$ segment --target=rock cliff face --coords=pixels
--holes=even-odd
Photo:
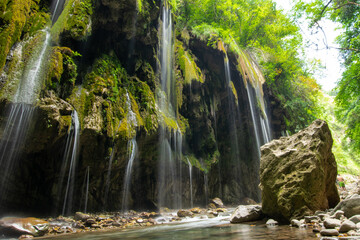
[[[35,115],[28,132],[28,140],[21,150],[23,154],[7,188],[7,196],[0,199],[1,213],[16,211],[29,212],[39,215],[53,214],[61,212],[65,191],[60,182],[67,136],[72,132],[72,111],[77,111],[81,127],[75,178],[73,209],[83,208],[84,186],[87,172],[90,168],[88,211],[121,210],[124,178],[129,158],[128,142],[136,138],[138,148],[132,171],[129,208],[144,209],[155,209],[157,205],[159,190],[168,195],[173,186],[181,186],[177,190],[184,207],[189,206],[192,192],[194,204],[205,205],[210,197],[220,197],[227,204],[237,204],[245,197],[260,201],[258,168],[259,159],[248,95],[255,88],[249,84],[245,84],[237,66],[237,54],[211,46],[185,30],[181,32],[175,31],[173,38],[175,53],[173,67],[177,94],[174,108],[175,118],[159,110],[159,102],[162,98],[158,57],[160,18],[162,5],[160,1],[144,0],[122,0],[80,1],[70,0],[65,2],[63,12],[51,28],[52,46],[48,52],[46,69],[42,78],[42,89],[35,107]],[[2,123],[6,122],[6,109],[9,105],[31,50],[36,44],[44,24],[25,35],[15,37],[12,53],[7,47],[3,55],[10,52],[4,64],[1,79],[0,96],[3,100],[0,105]],[[168,181],[163,190],[157,186],[159,175],[159,136],[163,132],[173,136],[179,130],[183,133],[179,166],[179,179]],[[276,124],[274,135],[279,137],[283,122],[275,112],[270,117]],[[226,82],[225,55],[229,60],[229,71],[232,78],[231,84]],[[276,106],[276,100],[265,90],[264,97],[270,99],[271,105]],[[192,191],[190,191],[189,163],[192,167]],[[255,115],[262,115],[262,107],[256,106]],[[171,151],[175,152],[176,144],[170,141]],[[48,1],[40,1],[41,6],[49,6]],[[25,19],[32,12],[28,9],[24,14]],[[50,17],[47,12],[42,18]]]
[[[315,120],[309,127],[290,137],[283,137],[278,140],[275,140],[261,147],[260,179],[262,191],[262,208],[264,213],[272,217],[285,221],[295,218],[301,218],[306,215],[310,215],[317,210],[323,210],[334,207],[339,201],[339,195],[335,184],[337,173],[337,168],[334,156],[331,151],[333,141],[330,130],[325,122],[321,120]]]

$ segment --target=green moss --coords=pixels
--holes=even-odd
[[[237,91],[235,87],[233,82],[231,80],[229,83],[229,86],[235,98],[236,105],[237,103],[238,105],[238,96]]]
[[[176,54],[177,60],[186,84],[191,84],[192,80],[197,81],[203,83],[204,81],[204,77],[199,67],[196,65],[194,56],[188,51],[185,50],[181,42],[180,41],[176,41]]]
[[[138,12],[141,12],[142,10],[142,0],[137,0],[137,8]]]
[[[3,4],[1,5],[0,18],[0,22],[2,23],[0,27],[0,70],[2,70],[4,66],[6,61],[6,57],[14,43],[20,40],[21,35],[27,19],[29,17],[32,0],[12,0],[14,1],[7,0],[3,0]]]
[[[72,119],[71,115],[61,115],[60,124],[61,122],[59,132],[63,132],[65,129],[63,128],[67,127],[66,132],[68,132],[69,131],[72,124]]]
[[[74,61],[74,57],[75,57],[80,55],[66,47],[54,47],[52,50],[47,73],[46,79],[46,83],[45,88],[57,91],[58,95],[63,96],[68,94],[74,86],[77,75],[77,66]]]
[[[56,22],[53,26],[51,30],[54,41],[58,42],[59,40],[60,33],[64,33],[68,35],[72,38],[76,40],[82,40],[91,34],[91,17],[93,13],[93,8],[91,0],[67,0],[64,6],[63,11]]]
[[[105,99],[109,99],[110,101],[115,102],[119,96],[119,90],[120,86],[129,81],[125,69],[121,65],[118,59],[114,57],[104,55],[104,56],[94,62],[92,69],[92,72],[86,75],[85,80],[85,88],[93,92],[97,95],[101,96]]]
[[[33,36],[36,32],[40,30],[45,28],[45,26],[49,24],[50,20],[50,17],[49,13],[39,11],[39,6],[37,2],[33,1],[31,4],[31,11],[23,30],[23,35]]]

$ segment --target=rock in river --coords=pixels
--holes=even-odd
[[[245,222],[256,221],[262,219],[262,215],[261,206],[257,205],[241,205],[237,207],[233,213],[230,218],[230,222],[233,223],[240,223]]]
[[[263,212],[273,218],[288,222],[294,218],[302,219],[305,215],[311,215],[317,210],[323,210],[334,207],[339,201],[339,195],[335,184],[337,173],[337,167],[334,156],[331,150],[333,142],[330,131],[326,122],[321,120],[316,120],[307,128],[289,137],[282,137],[278,140],[274,140],[267,144],[261,147],[260,179],[262,191],[262,208]]]
[[[46,221],[39,219],[30,217],[28,218],[3,217],[5,218],[0,219],[0,235],[11,236],[16,236],[18,237],[22,235],[26,235],[41,236],[45,234],[48,231],[49,227],[49,223]]]

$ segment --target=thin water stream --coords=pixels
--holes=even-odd
[[[72,116],[72,123],[70,131],[68,135],[61,169],[59,181],[58,186],[59,184],[59,189],[58,196],[62,196],[62,188],[65,184],[65,178],[67,177],[66,183],[65,194],[63,200],[62,215],[69,214],[72,212],[72,205],[74,193],[75,178],[76,172],[77,158],[79,146],[80,130],[80,125],[78,115],[76,111],[73,111]]]
[[[133,169],[133,164],[136,156],[137,150],[137,143],[135,138],[134,138],[128,142],[128,152],[129,158],[125,174],[124,181],[123,191],[122,206],[122,211],[125,212],[128,210],[129,204],[129,198],[131,182],[131,177]]]

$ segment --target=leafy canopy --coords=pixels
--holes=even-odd
[[[194,34],[201,39],[208,40],[209,44],[214,45],[218,39],[222,39],[226,44],[230,46],[234,44],[243,49],[247,49],[254,54],[261,65],[267,80],[267,84],[278,99],[287,113],[286,114],[288,129],[293,132],[308,125],[311,121],[315,119],[318,111],[316,97],[318,93],[319,87],[316,82],[312,77],[310,69],[299,55],[301,49],[302,39],[298,28],[292,19],[286,16],[280,11],[276,9],[276,4],[270,0],[179,0],[177,6],[178,15],[177,22],[180,29],[187,28]]]

